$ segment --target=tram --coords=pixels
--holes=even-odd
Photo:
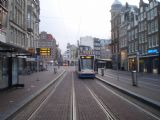
[[[94,67],[95,63],[95,56],[93,55],[80,55],[78,56],[77,67],[77,73],[79,78],[95,78],[95,69],[94,71],[95,67],[94,69],[95,65]]]

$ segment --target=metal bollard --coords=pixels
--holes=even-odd
[[[132,71],[132,84],[133,86],[137,86],[138,85],[137,82],[137,72],[136,71]]]
[[[104,68],[101,68],[101,76],[104,76]]]

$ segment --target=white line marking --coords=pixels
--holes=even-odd
[[[73,101],[72,99],[73,103],[73,106],[72,104],[73,108],[72,111],[73,109],[72,113],[73,111],[73,118],[71,119],[76,120],[76,102],[75,98],[76,100],[75,95],[75,91],[74,82],[73,71],[72,73],[72,92],[73,98],[72,96]]]
[[[116,120],[116,119],[112,114],[107,108],[105,105],[97,96],[87,85],[85,85],[87,89],[88,89],[92,96],[100,107],[102,109],[105,114],[107,118],[107,120]]]
[[[113,94],[117,96],[123,100],[134,106],[147,114],[153,117],[158,120],[160,120],[160,118],[152,113],[139,106],[125,98],[121,96],[115,92],[105,86],[101,83],[96,81],[97,83],[98,84],[102,86],[104,88],[109,91]]]

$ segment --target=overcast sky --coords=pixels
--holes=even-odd
[[[89,36],[106,39],[110,38],[110,27],[111,29],[110,20],[111,17],[110,12],[111,6],[114,1],[115,0],[40,0],[40,20],[41,18],[40,27],[40,31],[45,31],[52,34],[55,38],[61,49],[63,53],[66,49],[66,47],[67,43],[76,44],[77,44],[77,40],[84,36]],[[133,5],[137,5],[138,6],[140,0],[127,0],[128,3]],[[125,4],[126,0],[119,0],[123,5]],[[146,1],[148,0],[143,0]]]

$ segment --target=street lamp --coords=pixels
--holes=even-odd
[[[117,43],[117,48],[116,55],[117,67],[117,80],[119,80],[119,75],[118,62],[118,45]]]

